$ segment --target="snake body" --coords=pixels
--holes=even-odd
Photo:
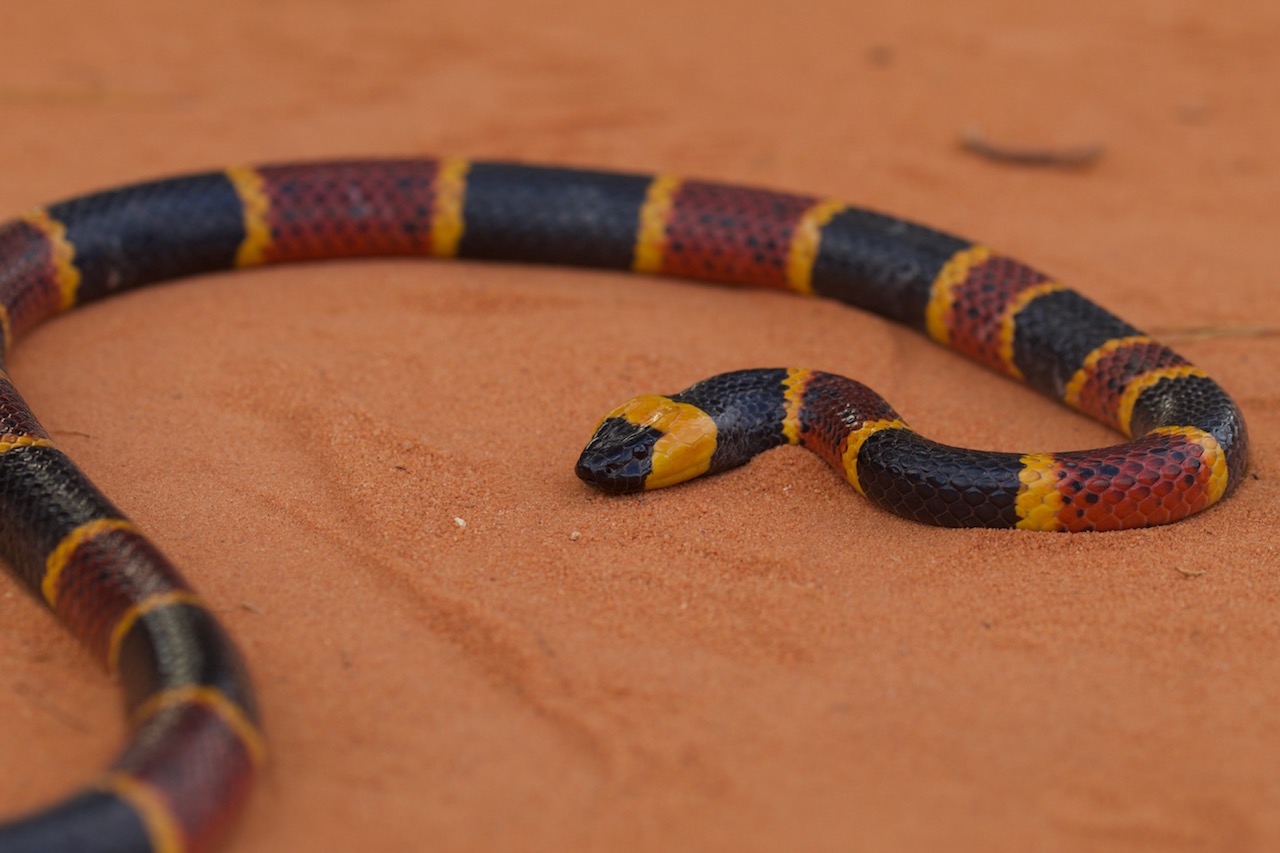
[[[874,212],[819,198],[677,178],[450,159],[399,159],[244,167],[132,185],[38,208],[0,227],[0,331],[4,351],[34,325],[74,306],[148,283],[255,265],[370,255],[417,255],[587,266],[776,288],[829,297],[904,323],[1117,429],[1131,440],[1094,452],[1013,454],[968,451],[932,443],[909,430],[883,399],[851,379],[803,369],[750,370],[714,377],[676,395],[640,397],[605,417],[579,463],[578,475],[612,492],[659,486],[740,464],[769,446],[800,443],[824,457],[860,491],[895,512],[936,524],[1075,531],[1116,529],[1173,521],[1210,506],[1237,486],[1247,467],[1247,438],[1239,409],[1213,380],[1172,351],[1042,273],[982,245]],[[132,732],[124,750],[102,775],[62,803],[0,826],[0,851],[209,850],[234,823],[266,754],[254,694],[239,654],[205,603],[164,557],[51,441],[8,378],[0,372],[0,557],[122,683]]]

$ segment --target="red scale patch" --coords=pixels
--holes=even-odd
[[[216,712],[203,704],[190,703],[159,710],[147,723],[160,729],[160,736],[135,740],[131,748],[114,765],[115,769],[125,772],[164,793],[178,823],[190,843],[199,840],[201,848],[224,835],[245,802],[255,774],[254,760],[240,735]]]
[[[10,438],[0,440],[11,440],[15,437],[30,437],[47,439],[48,435],[38,422],[26,403],[12,383],[5,378],[0,377],[0,437],[6,436]]]
[[[676,193],[666,228],[662,271],[669,275],[740,284],[787,287],[787,263],[794,231],[805,212],[816,203],[813,198],[760,190],[739,188],[693,181],[682,184]]]
[[[1201,460],[1205,450],[1198,444],[1176,435],[1152,435],[1110,450],[1057,454],[1058,492],[1065,502],[1057,515],[1066,531],[1109,530],[1168,523],[1203,509],[1208,505],[1212,468]]]
[[[824,373],[814,373],[805,385],[800,413],[801,428],[800,439],[801,445],[814,452],[839,471],[844,472],[843,457],[849,435],[870,422],[899,420],[897,412],[877,393],[860,382],[839,375]]]
[[[10,331],[16,338],[59,310],[62,298],[56,275],[49,238],[38,227],[24,220],[15,220],[0,226],[0,258],[5,259],[0,269],[0,303],[9,313]],[[13,341],[0,342],[0,352]]]
[[[1121,346],[1099,358],[1091,367],[1073,402],[1077,409],[1117,429],[1122,429],[1119,420],[1119,407],[1125,387],[1134,379],[1153,370],[1188,365],[1187,361],[1164,345],[1152,340]]]
[[[86,541],[74,550],[58,577],[56,612],[76,637],[86,644],[101,660],[105,660],[111,631],[130,606],[154,594],[189,588],[168,562],[145,537],[133,530],[111,530]]]
[[[1011,258],[995,255],[969,269],[965,280],[953,288],[951,306],[946,319],[952,347],[1003,373],[1010,372],[1002,354],[1001,325],[1012,303],[1022,291],[1050,280],[1048,276]]]
[[[268,221],[273,239],[264,256],[267,263],[340,257],[383,255],[421,255],[430,253],[433,206],[436,196],[437,163],[431,161],[355,161],[332,164],[271,167],[260,170],[270,202]]]

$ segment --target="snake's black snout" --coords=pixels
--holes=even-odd
[[[633,423],[623,418],[609,417],[602,422],[582,452],[574,471],[581,480],[608,493],[619,494],[638,492],[645,489],[645,480],[651,474],[654,443],[664,434],[650,427]]]

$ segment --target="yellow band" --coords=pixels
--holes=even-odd
[[[37,446],[42,447],[54,447],[53,442],[47,438],[28,434],[24,435],[6,434],[0,436],[0,454],[19,447]]]
[[[909,429],[905,423],[901,419],[881,420],[865,423],[846,438],[846,448],[841,458],[846,480],[861,494],[866,495],[860,483],[857,468],[857,458],[862,446],[871,435],[886,429]]]
[[[1059,514],[1064,504],[1063,497],[1058,490],[1057,461],[1053,453],[1034,453],[1021,457],[1022,468],[1019,472],[1020,489],[1016,499],[1016,510],[1019,520],[1015,526],[1019,529],[1042,531],[1056,531],[1061,529]]]
[[[954,301],[954,290],[967,279],[971,269],[987,261],[992,255],[991,249],[983,245],[976,244],[955,253],[943,266],[935,278],[931,290],[930,300],[926,307],[926,328],[930,337],[939,343],[946,345],[950,345],[950,329],[947,322],[947,317]]]
[[[794,229],[787,260],[787,284],[795,293],[812,294],[812,272],[820,248],[822,228],[836,215],[848,207],[845,203],[833,199],[816,203],[806,211]]]
[[[0,331],[3,335],[3,348],[0,352],[0,354],[6,354],[13,344],[12,335],[12,330],[9,311],[6,305],[0,304]]]
[[[1004,368],[1008,374],[1020,380],[1025,379],[1016,364],[1013,344],[1016,331],[1016,319],[1019,313],[1034,300],[1044,295],[1066,289],[1064,285],[1050,280],[1026,288],[1018,292],[1005,308],[1000,320],[999,339],[999,355]]]
[[[471,166],[470,161],[464,158],[450,157],[439,161],[435,184],[435,197],[433,205],[431,224],[431,253],[437,257],[455,257],[465,229],[464,208],[468,174]]]
[[[634,254],[633,271],[643,273],[657,273],[662,272],[666,239],[666,229],[674,204],[675,196],[682,183],[680,178],[669,175],[659,175],[654,178],[646,192],[646,198],[640,212],[640,222]]]
[[[787,378],[783,382],[784,387],[785,415],[783,423],[783,432],[789,443],[793,445],[798,444],[800,440],[800,411],[802,407],[804,393],[812,372],[807,370],[793,368],[788,370]]]
[[[81,281],[81,274],[75,263],[75,247],[67,238],[65,225],[53,218],[45,208],[37,208],[25,214],[22,218],[45,234],[50,243],[55,278],[60,294],[58,310],[65,311],[75,306]]]
[[[238,249],[235,262],[237,267],[248,267],[262,265],[266,260],[266,254],[273,240],[269,224],[270,200],[265,189],[265,184],[260,172],[252,167],[233,167],[226,170],[226,174],[241,201],[244,237]]]
[[[1149,371],[1134,378],[1126,385],[1121,397],[1117,415],[1117,427],[1127,436],[1132,437],[1131,422],[1134,408],[1139,397],[1144,391],[1166,379],[1174,379],[1193,376],[1207,377],[1204,371],[1191,365],[1183,365]]]

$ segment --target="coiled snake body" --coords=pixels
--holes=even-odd
[[[1170,522],[1204,509],[1231,491],[1245,474],[1247,441],[1239,410],[1217,383],[1172,351],[1036,270],[969,241],[832,200],[673,178],[467,161],[406,159],[334,162],[234,169],[129,186],[37,209],[0,227],[0,331],[4,349],[40,321],[82,303],[152,282],[259,264],[371,255],[421,255],[588,266],[786,289],[825,296],[901,321],[1118,429],[1132,440],[1100,451],[1016,454],[972,451],[940,445],[913,433],[883,399],[853,380],[807,369],[745,370],[714,377],[673,396],[642,395],[604,418],[578,464],[578,476],[610,492],[652,488],[732,467],[771,446],[800,443],[821,455],[858,490],[893,512],[933,524],[1073,531],[1114,529]],[[106,773],[61,804],[0,826],[0,851],[208,850],[234,822],[265,754],[253,692],[238,652],[205,604],[158,550],[105,498],[51,441],[4,373],[0,373],[0,556],[123,684],[132,735]]]

